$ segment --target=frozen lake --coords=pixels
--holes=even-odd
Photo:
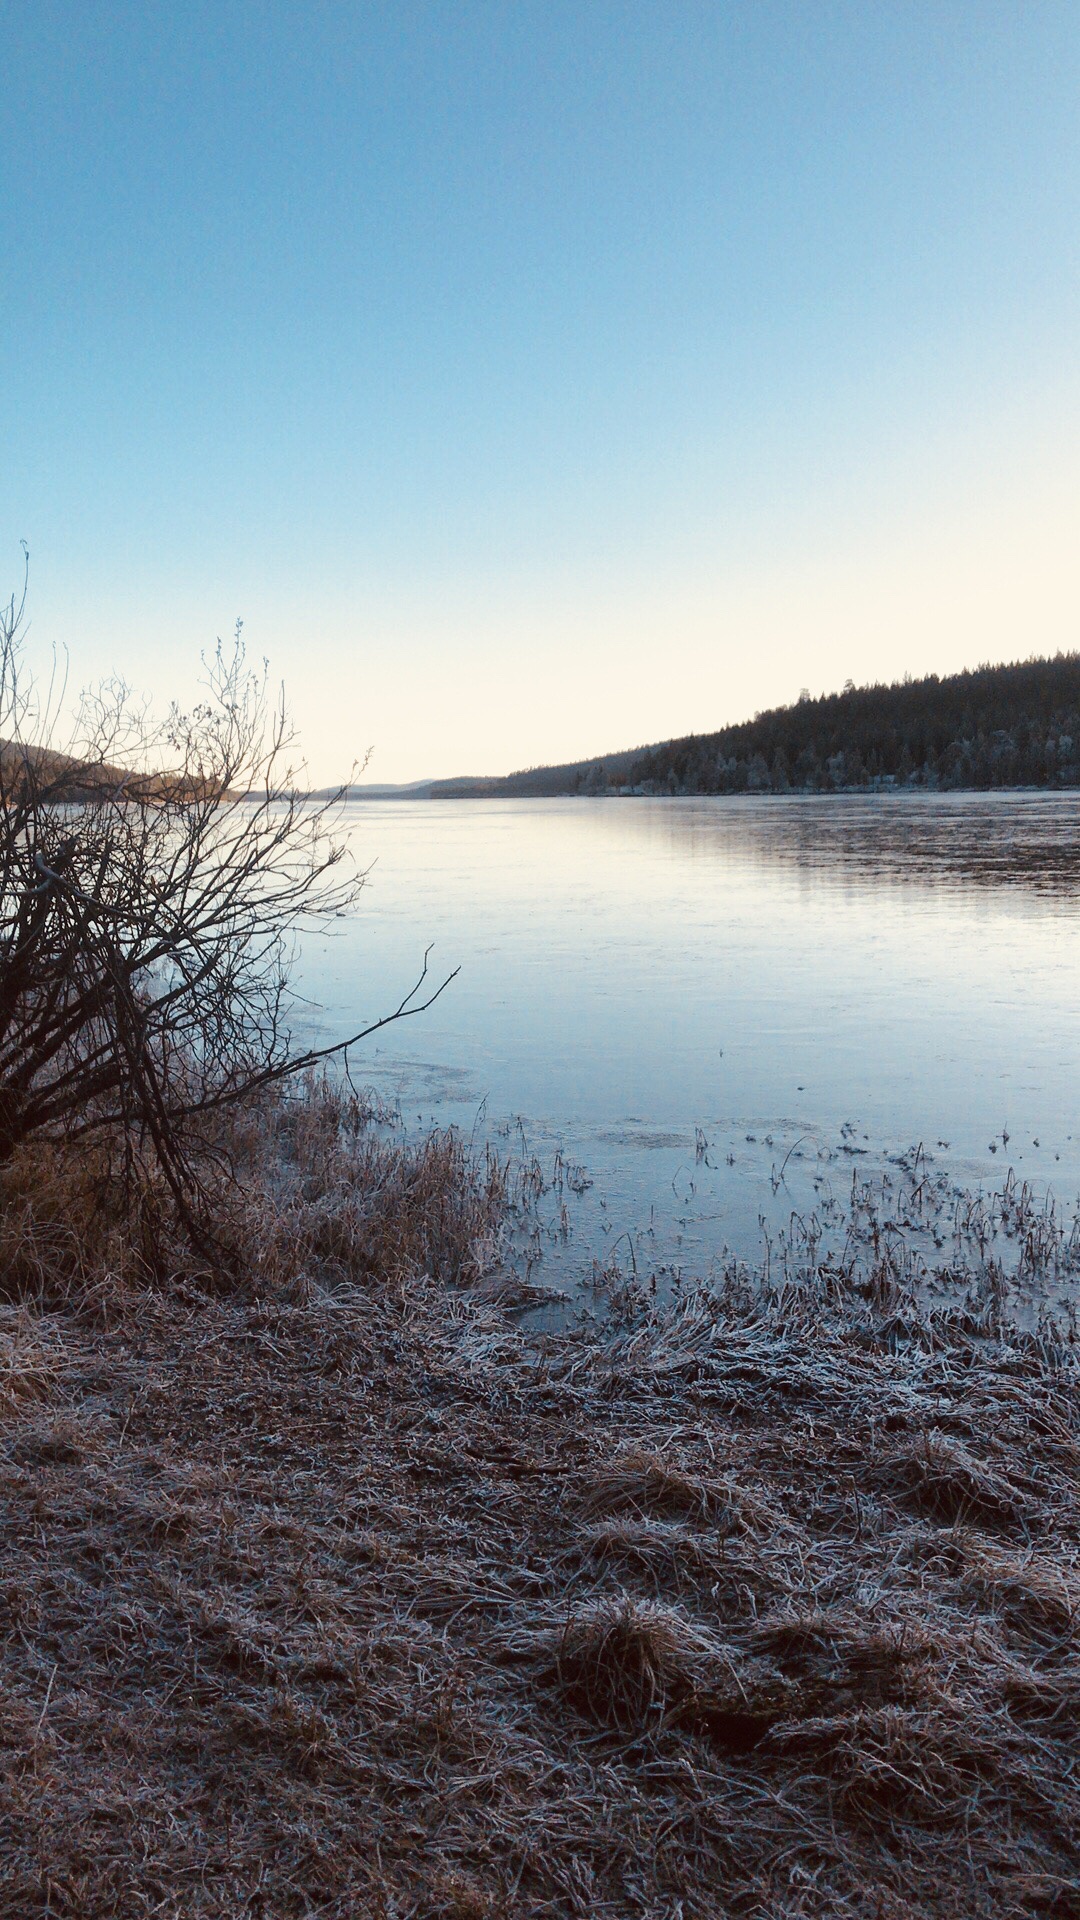
[[[545,1233],[536,1277],[564,1284],[599,1260],[706,1275],[726,1248],[753,1259],[770,1230],[920,1144],[936,1172],[970,1189],[1000,1184],[1008,1169],[1072,1207],[1080,1184],[1080,795],[1026,794],[354,803],[347,812],[355,857],[371,870],[358,915],[331,939],[311,939],[305,952],[304,987],[320,1004],[319,1031],[329,1038],[389,1009],[415,977],[428,943],[434,975],[461,970],[434,1008],[358,1049],[353,1075],[399,1105],[407,1126],[455,1123],[481,1140],[525,1142],[546,1167],[558,1154],[585,1167],[594,1184],[573,1202],[571,1239]]]

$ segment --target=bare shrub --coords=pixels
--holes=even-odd
[[[297,1043],[289,967],[297,934],[349,912],[365,879],[348,860],[336,801],[304,797],[287,708],[248,663],[241,634],[204,661],[203,699],[188,712],[174,705],[160,721],[119,681],[83,695],[68,738],[57,746],[64,687],[35,673],[25,647],[24,595],[0,611],[0,1165],[32,1138],[58,1144],[95,1139],[130,1180],[153,1166],[189,1228],[194,1224],[206,1119],[365,1037],[360,1033],[321,1049]],[[420,983],[386,1019],[421,1010]]]

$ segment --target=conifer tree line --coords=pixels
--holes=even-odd
[[[935,675],[890,686],[846,687],[844,691],[759,715],[751,722],[649,749],[632,765],[628,782],[681,793],[819,791],[892,786],[949,789],[1028,786],[1053,787],[1080,784],[1080,653],[1004,666],[985,666],[942,679]]]

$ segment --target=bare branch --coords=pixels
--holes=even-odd
[[[430,948],[418,979],[396,1008],[344,1039],[324,1046],[295,1047],[291,1025],[300,1005],[289,984],[295,937],[351,912],[366,877],[350,860],[342,829],[342,797],[307,799],[294,758],[297,743],[282,691],[248,665],[241,629],[204,659],[201,697],[189,710],[173,704],[162,721],[118,678],[82,693],[71,738],[61,751],[53,740],[67,682],[55,659],[41,698],[25,653],[26,573],[21,593],[0,610],[0,1162],[34,1132],[56,1140],[113,1133],[155,1157],[182,1215],[198,1190],[192,1145],[200,1120],[296,1073],[348,1052],[389,1025],[428,1010],[455,974],[425,994]]]

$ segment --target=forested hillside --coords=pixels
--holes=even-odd
[[[841,692],[766,712],[745,723],[566,768],[537,769],[455,790],[495,795],[591,792],[633,789],[664,793],[788,792],[912,786],[941,789],[1080,785],[1080,653],[1002,666],[986,666],[941,679],[935,675],[887,686],[847,687]]]
[[[1080,782],[1080,654],[1013,665],[980,668],[943,679],[934,676],[890,686],[855,688],[760,715],[746,724],[656,747],[643,754],[633,768],[633,780],[685,792],[821,790],[891,784],[946,788],[1062,785]]]

